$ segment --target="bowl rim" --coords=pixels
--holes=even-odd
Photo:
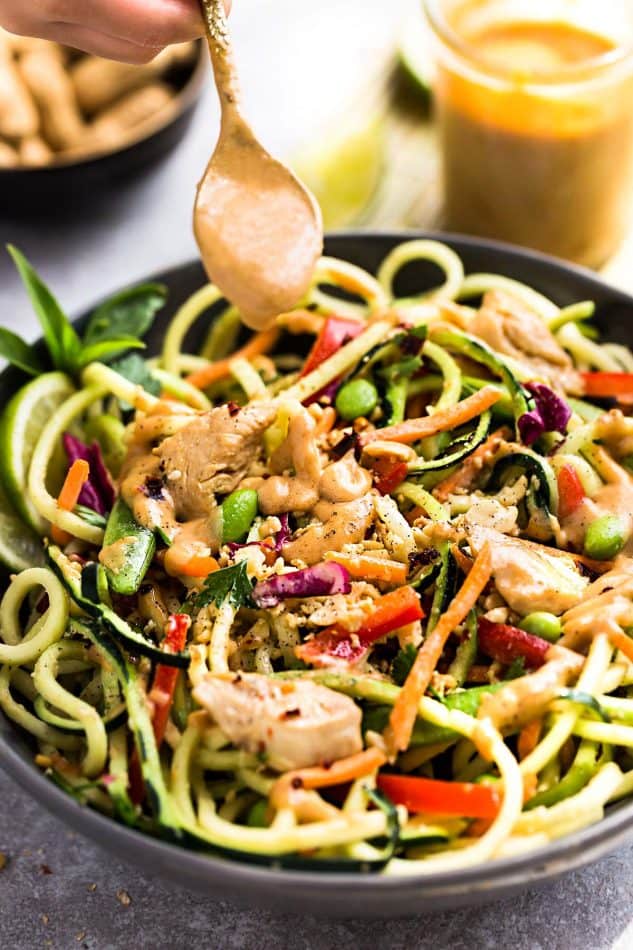
[[[175,122],[198,102],[200,97],[209,68],[205,44],[199,39],[193,41],[195,48],[195,56],[190,65],[191,72],[184,84],[175,94],[170,102],[140,125],[140,130],[125,140],[123,144],[114,148],[104,148],[82,155],[62,157],[44,165],[18,165],[0,169],[0,177],[8,175],[20,175],[53,174],[57,171],[71,171],[78,168],[90,167],[114,156],[124,155],[139,145],[159,134]]]
[[[368,916],[397,916],[417,910],[433,910],[425,901],[454,899],[469,903],[490,900],[527,886],[552,879],[594,861],[633,838],[633,801],[618,805],[600,821],[535,850],[454,870],[388,876],[377,873],[340,872],[283,869],[201,852],[167,840],[152,837],[78,803],[43,774],[32,761],[25,758],[0,733],[0,763],[8,774],[43,806],[121,858],[172,879],[177,873],[180,881],[198,889],[270,905],[297,897],[297,908],[324,915],[349,916],[360,908],[352,906],[354,899],[376,901],[362,906]],[[611,286],[589,270],[538,252],[499,242],[438,231],[398,230],[346,230],[329,232],[325,240],[371,244],[376,241],[399,242],[419,238],[443,241],[456,249],[471,248],[518,261],[529,261],[537,266],[595,287],[604,296],[633,307],[633,296]],[[164,281],[201,264],[193,258],[149,275],[148,280],[160,276]],[[351,912],[341,911],[343,898],[350,903]],[[332,907],[320,907],[318,901],[333,901]],[[12,722],[9,728],[19,735],[22,731]],[[92,309],[86,308],[73,324]]]

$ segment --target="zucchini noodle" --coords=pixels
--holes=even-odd
[[[495,274],[480,273],[469,275],[463,280],[456,296],[459,300],[482,296],[492,290],[500,290],[508,292],[523,302],[544,320],[548,322],[560,316],[561,311],[553,302],[524,283],[515,280],[504,276]]]
[[[33,568],[24,571],[16,577],[7,590],[0,605],[0,634],[5,643],[0,645],[0,663],[12,666],[20,666],[31,663],[64,635],[68,623],[69,609],[68,596],[61,583],[50,571],[44,568]],[[25,636],[22,634],[19,615],[21,607],[29,592],[40,587],[44,588],[48,601],[48,605],[41,618],[37,620]]]
[[[81,723],[85,733],[86,745],[86,752],[81,764],[83,770],[88,777],[99,775],[103,771],[107,757],[107,740],[105,728],[99,712],[91,705],[81,700],[65,689],[57,681],[59,660],[69,658],[85,658],[86,650],[82,645],[70,643],[55,643],[42,653],[35,665],[33,673],[33,682],[40,696],[73,719]]]
[[[355,319],[364,319],[367,315],[387,309],[390,299],[378,281],[361,268],[344,261],[323,256],[316,266],[312,289],[308,296],[308,302],[316,305],[317,310],[328,313],[334,310],[337,314]],[[364,304],[355,304],[330,295],[319,289],[319,284],[328,284],[342,289],[363,299]]]
[[[52,457],[56,450],[62,435],[89,406],[104,396],[107,390],[102,386],[96,384],[81,390],[64,402],[60,408],[56,410],[46,426],[35,447],[30,465],[28,477],[28,491],[31,502],[42,517],[58,527],[85,541],[95,544],[100,544],[103,538],[103,531],[99,528],[89,524],[71,511],[66,511],[58,507],[57,501],[47,490],[46,481]]]
[[[440,286],[431,291],[427,291],[417,297],[400,298],[395,301],[396,305],[401,308],[417,304],[422,300],[435,299],[455,299],[464,280],[463,265],[458,255],[445,245],[435,241],[425,240],[414,240],[397,246],[383,261],[378,272],[378,281],[383,289],[387,298],[395,298],[394,284],[398,273],[404,266],[415,261],[427,261],[436,265],[444,272],[445,280]]]
[[[167,326],[160,356],[85,366],[79,389],[55,409],[29,454],[26,499],[38,514],[49,567],[31,566],[12,577],[0,603],[0,709],[34,744],[36,763],[79,801],[128,825],[225,858],[282,867],[424,877],[527,853],[602,819],[611,802],[633,796],[633,427],[633,356],[625,347],[598,342],[589,300],[560,309],[537,290],[500,274],[469,274],[451,247],[416,239],[394,247],[374,276],[345,261],[322,257],[304,301],[249,344],[239,313],[209,284],[183,303]],[[198,352],[182,352],[188,332],[212,310],[216,315]],[[398,299],[394,288],[403,267],[419,273],[419,293]],[[428,264],[444,272],[438,287],[426,289]]]
[[[182,345],[186,335],[193,325],[209,308],[222,299],[222,292],[214,285],[209,284],[203,287],[187,300],[173,318],[165,335],[161,359],[163,369],[177,376],[182,368],[180,361]]]

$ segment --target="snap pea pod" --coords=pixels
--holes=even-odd
[[[104,549],[110,548],[113,555],[109,566],[106,562],[106,569],[109,585],[117,593],[127,595],[137,592],[142,582],[154,556],[156,544],[153,532],[137,523],[131,511],[123,499],[119,498],[116,502],[109,517],[104,536]]]

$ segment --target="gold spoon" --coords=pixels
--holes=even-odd
[[[287,167],[270,155],[262,146],[241,114],[239,84],[222,0],[200,0],[221,108],[221,126],[219,140],[198,188],[194,212],[194,231],[204,266],[210,278],[240,310],[245,323],[255,329],[266,328],[278,314],[292,309],[308,290],[323,241],[321,213],[315,199]]]

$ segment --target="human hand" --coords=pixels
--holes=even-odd
[[[0,0],[0,26],[15,34],[44,38],[100,56],[131,63],[147,63],[164,47],[171,44],[190,40],[204,33],[198,0]],[[225,0],[225,6],[230,9],[230,0]]]

